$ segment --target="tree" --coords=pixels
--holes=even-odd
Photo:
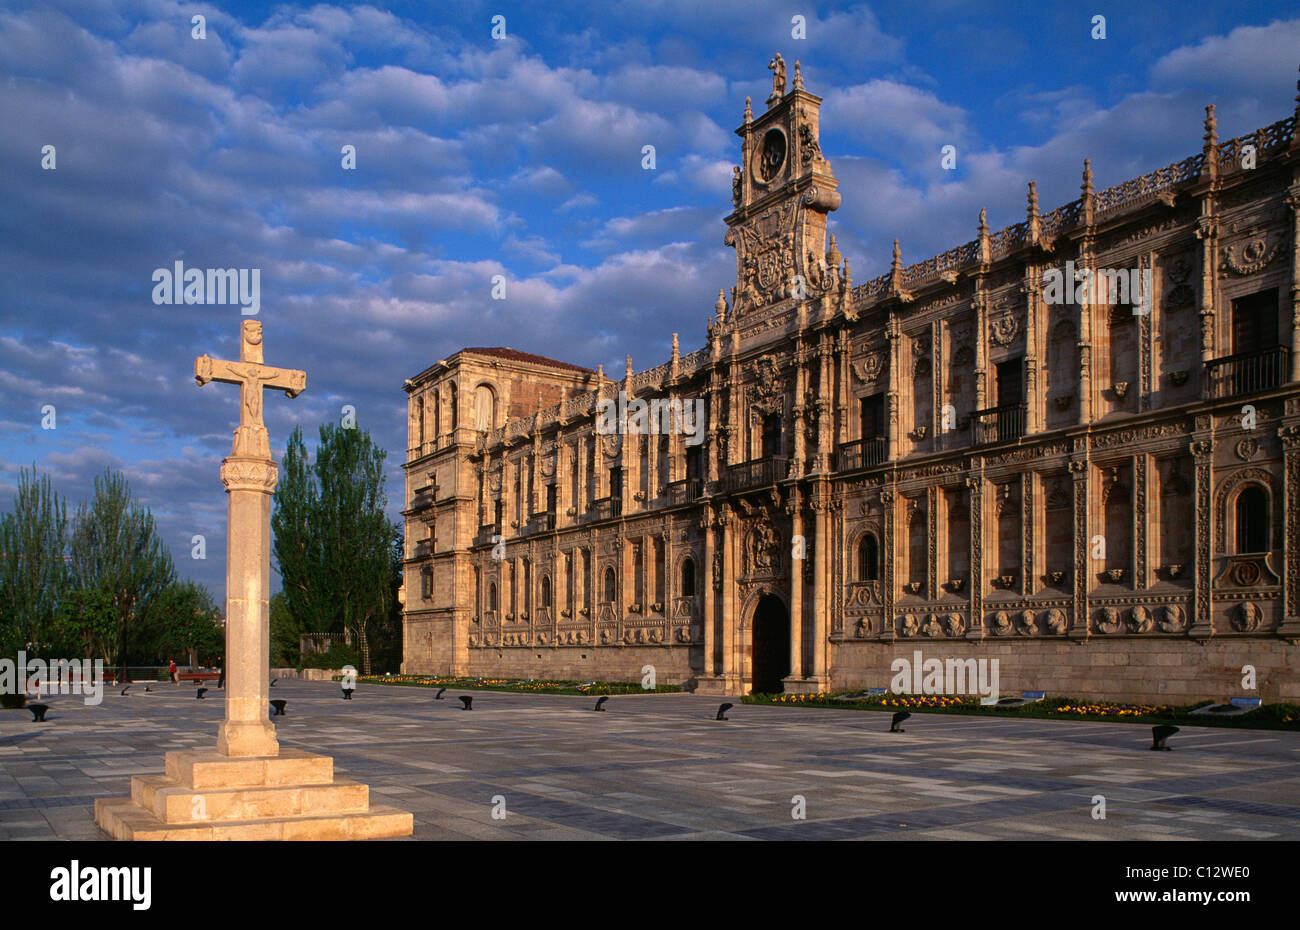
[[[83,656],[87,659],[102,658],[110,653],[117,626],[116,613],[111,596],[99,587],[68,591],[60,604],[55,629],[60,654]]]
[[[31,644],[38,649],[51,638],[60,599],[68,584],[66,505],[53,490],[48,475],[37,479],[34,465],[30,473],[25,468],[20,471],[13,512],[0,516],[0,643],[7,654]]]
[[[159,657],[173,657],[178,654],[187,657],[189,666],[198,666],[201,659],[219,656],[224,652],[224,628],[221,622],[221,612],[211,594],[205,586],[188,579],[172,583],[154,598],[145,612],[140,625],[147,638],[159,652]]]
[[[273,667],[296,667],[301,660],[300,645],[300,637],[306,630],[294,617],[289,609],[286,596],[283,590],[271,597],[269,608],[269,650],[270,662]]]
[[[158,534],[150,511],[132,500],[128,483],[122,474],[105,471],[105,475],[95,478],[92,502],[78,508],[73,524],[71,545],[72,571],[77,588],[99,588],[110,596],[116,616],[117,629],[106,658],[110,663],[125,661],[128,632],[140,612],[148,609],[151,601],[174,581],[175,573],[171,558]]]
[[[401,534],[385,513],[387,503],[383,465],[387,453],[374,444],[368,432],[326,424],[321,427],[315,463],[309,468],[300,428],[291,434],[282,464],[284,473],[275,493],[272,518],[273,550],[289,612],[311,632],[355,633],[358,638],[364,674],[370,674],[368,628],[371,622],[388,614],[392,598],[390,551]]]

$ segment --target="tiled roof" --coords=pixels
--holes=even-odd
[[[507,347],[470,347],[461,350],[461,352],[496,357],[509,360],[555,368],[590,373],[591,369],[565,362],[517,350]]]

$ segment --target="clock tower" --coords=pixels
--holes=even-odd
[[[767,111],[755,119],[747,97],[743,123],[736,131],[742,140],[742,165],[733,169],[733,213],[725,219],[729,229],[723,242],[737,250],[737,287],[733,290],[732,319],[738,321],[786,301],[814,300],[841,289],[840,257],[832,238],[828,252],[826,236],[827,214],[841,204],[836,181],[819,145],[819,111],[822,100],[804,89],[799,63],[795,63],[793,87],[787,92],[785,63],[778,53],[768,65],[773,72],[773,90],[767,101]]]

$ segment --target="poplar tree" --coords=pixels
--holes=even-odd
[[[355,633],[362,656],[363,674],[371,673],[368,628],[373,621],[386,619],[393,599],[391,556],[400,532],[385,513],[387,501],[383,468],[387,452],[375,445],[367,431],[326,424],[321,427],[315,462],[309,467],[300,428],[291,434],[282,465],[282,477],[275,492],[272,519],[273,551],[290,613],[311,632]]]
[[[66,505],[53,490],[48,476],[37,477],[34,465],[30,472],[25,468],[20,471],[13,511],[0,516],[0,644],[7,655],[30,644],[38,650],[54,635],[54,624],[60,601],[68,586]]]
[[[93,496],[90,502],[79,507],[73,522],[71,545],[72,571],[75,585],[80,589],[96,588],[106,593],[112,602],[117,628],[111,640],[112,651],[106,657],[111,665],[119,659],[125,660],[128,634],[136,618],[149,607],[152,600],[176,579],[171,557],[157,532],[151,511],[133,500],[126,478],[119,473],[107,471],[95,479]]]

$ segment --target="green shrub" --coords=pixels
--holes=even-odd
[[[332,645],[328,651],[307,657],[302,660],[301,668],[322,669],[341,669],[348,664],[361,671],[362,661],[359,650],[340,643]]]

